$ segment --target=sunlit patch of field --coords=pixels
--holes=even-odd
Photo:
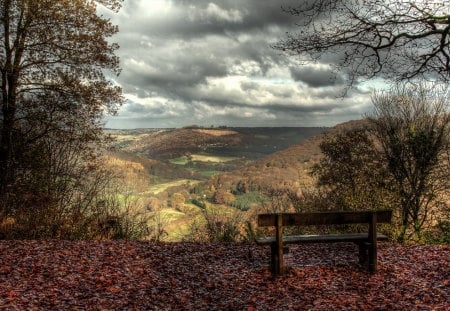
[[[164,216],[168,223],[164,228],[166,234],[162,238],[163,241],[170,242],[178,242],[183,240],[187,236],[191,233],[192,228],[192,224],[198,216],[190,215],[168,208],[163,210],[162,212]],[[192,205],[192,208],[198,210],[198,207]]]
[[[116,142],[129,141],[135,141],[151,135],[147,133],[143,133],[141,134],[122,134],[112,135],[116,141]]]
[[[222,130],[204,129],[195,129],[192,131],[196,132],[210,135],[219,137],[217,136],[233,135],[238,134],[238,132],[229,130]]]
[[[233,157],[221,156],[205,154],[193,154],[192,157],[193,161],[206,162],[211,162],[220,163],[232,161],[238,159],[237,157]]]
[[[181,156],[181,157],[170,159],[169,162],[176,165],[186,165],[188,162],[188,158],[185,156]]]
[[[172,208],[165,208],[160,211],[162,217],[163,217],[169,221],[167,222],[173,222],[185,217],[185,213],[178,211]]]
[[[176,180],[164,183],[157,184],[150,187],[145,193],[146,194],[157,194],[162,192],[171,187],[174,187],[184,185],[189,183],[190,185],[194,185],[198,183],[199,181],[187,179],[179,179],[181,180]]]
[[[143,197],[135,193],[128,192],[124,193],[117,193],[115,197],[120,206],[125,206],[129,204],[131,202],[137,202]]]
[[[192,157],[192,161],[203,162],[223,163],[239,159],[238,157],[234,157],[224,156],[209,154],[193,154]],[[170,163],[178,165],[186,165],[188,162],[188,158],[185,156],[181,156],[183,157],[180,157],[169,160]]]

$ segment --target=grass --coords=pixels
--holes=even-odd
[[[192,222],[199,216],[190,216],[185,213],[175,210],[171,208],[168,208],[161,211],[163,217],[167,220],[168,224],[164,227],[168,235],[163,237],[163,240],[167,242],[178,242],[182,240],[186,235],[190,234]],[[185,208],[192,210],[193,215],[198,213],[199,209],[196,205],[190,204],[185,204]]]
[[[219,174],[223,173],[223,171],[211,170],[207,170],[209,171],[202,171],[199,173],[203,176],[207,177],[211,177],[212,175]]]
[[[177,158],[171,159],[170,158],[169,162],[176,165],[186,165],[188,162],[188,158],[186,156],[182,156]]]
[[[172,221],[179,220],[180,218],[185,217],[185,213],[183,213],[174,209],[170,208],[167,208],[160,211],[163,216],[169,218],[171,222]]]

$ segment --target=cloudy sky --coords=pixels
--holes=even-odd
[[[330,126],[352,119],[359,119],[370,107],[370,85],[360,85],[348,91],[347,96],[342,97],[346,84],[342,74],[333,75],[329,66],[332,60],[322,64],[300,65],[298,57],[289,56],[271,47],[279,40],[284,38],[287,31],[300,31],[295,25],[296,19],[281,10],[289,0],[126,0],[120,12],[110,16],[113,23],[118,24],[120,32],[112,39],[121,46],[117,54],[121,60],[122,74],[114,80],[122,86],[126,102],[117,115],[106,119],[106,128],[154,128],[181,127],[190,125],[215,126]]]

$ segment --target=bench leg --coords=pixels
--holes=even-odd
[[[377,219],[377,215],[378,214],[374,213],[371,216],[371,220],[369,223],[369,234],[368,238],[369,246],[369,270],[372,274],[377,272],[377,234],[376,229]]]
[[[277,214],[277,216],[276,221],[277,219],[276,228],[276,242],[271,244],[271,248],[272,266],[273,270],[272,271],[274,275],[279,275],[283,273],[284,272],[283,251],[283,218],[282,214]]]
[[[284,258],[282,257],[280,261],[280,258],[278,245],[275,243],[273,243],[269,246],[271,246],[271,255],[270,268],[271,272],[275,275],[279,275],[284,273],[285,272],[284,265]],[[288,254],[289,252],[289,247],[283,245],[281,257],[283,254]]]
[[[377,244],[376,242],[374,243],[370,243],[369,248],[369,271],[372,273],[376,273],[377,271]]]
[[[278,270],[279,263],[278,256],[278,252],[277,243],[274,243],[270,244],[270,271],[275,275],[277,275],[281,272],[279,271]]]
[[[359,244],[358,242],[359,250],[359,263],[360,265],[364,265],[367,264],[368,260],[368,248],[366,243],[364,242],[360,242]]]
[[[377,271],[377,243],[374,243],[365,242],[361,243],[358,243],[359,249],[359,261],[360,265],[368,265],[368,268],[371,273],[376,273]]]

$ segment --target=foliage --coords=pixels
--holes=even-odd
[[[14,184],[14,189],[18,190],[12,198],[3,202],[2,206],[4,213],[1,217],[14,219],[15,225],[2,232],[3,237],[10,238],[58,238],[75,239],[92,237],[98,219],[106,214],[112,206],[104,200],[104,190],[112,176],[109,171],[98,169],[100,164],[96,161],[86,162],[82,165],[73,165],[80,160],[79,154],[61,152],[66,146],[62,144],[54,145],[53,155],[57,155],[52,159],[55,166],[45,171],[32,171],[27,174],[21,174]],[[34,164],[38,165],[41,161],[49,160],[50,156],[36,160]]]
[[[446,220],[438,220],[437,224],[423,233],[423,241],[428,244],[445,244],[450,245],[450,221]]]
[[[173,208],[182,211],[185,203],[185,198],[182,194],[177,192],[177,193],[172,194],[170,203],[172,207]]]
[[[312,172],[317,178],[318,183],[325,191],[332,209],[376,209],[391,208],[396,210],[394,222],[397,226],[391,233],[394,238],[401,242],[408,240],[423,242],[438,240],[441,233],[444,237],[448,233],[439,230],[439,224],[448,221],[448,206],[449,172],[448,167],[450,116],[447,111],[448,107],[448,88],[437,83],[430,86],[420,85],[398,84],[396,89],[386,92],[375,93],[373,99],[374,111],[363,128],[325,136],[320,146],[324,156],[313,168]],[[320,196],[318,205],[322,205]],[[301,200],[294,201],[303,204]]]
[[[212,197],[212,201],[217,204],[222,204],[231,205],[235,198],[234,196],[229,190],[219,189],[214,192]]]
[[[72,242],[71,241],[0,241],[0,304],[6,309],[18,310],[25,309],[53,310],[84,309],[123,310],[127,309],[148,310],[340,310],[448,310],[450,299],[449,246],[398,245],[381,243],[378,248],[379,270],[376,275],[368,275],[365,269],[358,269],[357,246],[350,244],[327,244],[295,245],[290,248],[290,254],[285,255],[287,264],[291,267],[291,273],[282,277],[272,277],[267,268],[270,253],[268,249],[251,244],[217,243],[206,244],[188,243],[166,243],[111,241]]]
[[[201,211],[204,218],[206,222],[205,233],[207,237],[207,241],[216,242],[234,242],[239,240],[240,233],[239,226],[241,222],[241,214],[235,211],[231,210],[220,210],[213,207],[209,207]]]
[[[362,128],[358,128],[333,135],[326,135],[320,144],[324,157],[312,169],[312,174],[317,177],[317,182],[318,186],[326,187],[326,190],[330,209],[343,210],[380,209],[389,208],[391,202],[389,194],[386,189],[389,181],[385,166],[381,159],[380,153],[377,149],[373,140],[366,129]]]
[[[117,222],[113,236],[106,238],[130,240],[137,240],[149,238],[156,241],[159,241],[164,225],[163,217],[157,212],[150,213],[145,207],[145,202],[141,199],[126,195],[124,202],[118,205],[117,211],[115,211]]]
[[[197,199],[193,199],[192,198],[191,203],[203,209],[206,208],[206,203],[201,200]]]
[[[107,20],[96,15],[96,2],[76,1],[7,0],[0,2],[0,78],[2,105],[0,120],[0,207],[2,217],[15,219],[25,237],[43,238],[48,237],[73,238],[83,236],[87,229],[100,212],[94,211],[99,200],[96,196],[106,184],[107,173],[100,169],[96,146],[101,147],[106,138],[101,132],[101,119],[105,111],[113,113],[122,100],[120,88],[105,78],[104,71],[119,73],[118,60],[114,53],[118,45],[108,43],[108,38],[117,32],[117,28]],[[119,8],[120,0],[101,0],[101,4],[115,10]]]
[[[241,194],[236,196],[236,200],[231,203],[231,206],[235,207],[242,211],[246,211],[250,209],[253,205],[258,205],[262,203],[260,202],[264,202],[268,199],[266,197],[258,192],[254,191],[249,192]]]
[[[297,24],[302,29],[288,35],[287,39],[280,41],[276,47],[306,57],[308,61],[321,59],[325,60],[332,59],[331,63],[337,59],[337,72],[341,72],[345,69],[351,83],[356,83],[359,77],[368,78],[379,76],[401,80],[425,77],[432,77],[448,81],[450,77],[450,4],[447,0],[435,1],[402,1],[392,0],[386,1],[370,0],[366,1],[352,0],[315,0],[313,1],[304,1],[294,7],[287,8],[286,12],[299,17]]]
[[[191,223],[190,234],[186,238],[191,241],[204,242],[235,242],[241,240],[243,235],[241,231],[243,223],[243,214],[236,210],[229,208],[211,205],[207,205],[206,208],[200,210],[197,218]]]
[[[399,201],[397,206],[400,213],[402,227],[399,236],[400,242],[411,236],[420,241],[423,228],[429,223],[433,214],[439,217],[448,203],[439,204],[441,199],[446,200],[443,196],[450,186],[448,164],[444,157],[449,153],[450,125],[450,114],[448,114],[448,87],[435,84],[427,87],[423,85],[416,86],[400,85],[393,91],[376,93],[373,98],[374,110],[370,120],[374,128],[373,132],[381,145],[386,165],[393,181],[393,190],[398,196]]]

